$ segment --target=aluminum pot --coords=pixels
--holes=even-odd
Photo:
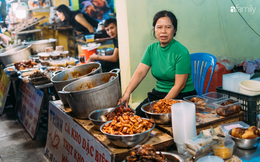
[[[29,42],[26,44],[31,44],[32,46],[31,45],[31,50],[32,54],[36,54],[40,52],[45,52],[45,48],[48,47],[53,47],[53,49],[55,49],[57,40],[55,39],[49,38],[51,39],[40,40]]]
[[[13,44],[15,45],[11,45],[5,48],[1,49],[0,50],[0,54],[3,53],[4,53],[17,47],[23,45],[21,44]]]
[[[17,46],[12,49],[8,50],[3,50],[5,51],[4,53],[0,53],[0,60],[4,65],[6,68],[6,65],[16,62],[18,62],[24,60],[28,60],[29,58],[30,55],[31,57],[31,53],[30,51],[31,45],[21,45]]]
[[[58,93],[64,94],[75,117],[80,119],[84,119],[88,118],[89,113],[95,110],[112,107],[116,106],[121,95],[121,90],[119,82],[119,76],[118,74],[120,70],[118,69],[114,69],[109,72],[97,74],[80,79],[71,83],[67,85],[60,91]]]
[[[87,76],[102,72],[101,68],[101,64],[99,63],[94,62],[94,63],[83,64],[83,65],[73,67],[59,73],[51,78],[51,82],[52,82],[57,92],[60,91],[62,91],[63,87],[72,82],[79,79],[84,77]],[[61,100],[65,106],[68,106],[68,104],[67,100],[65,96],[59,93],[58,94]],[[74,76],[74,78],[72,78],[76,73],[80,73],[83,74],[82,76],[78,77]],[[91,72],[93,68],[98,68],[92,72]],[[71,76],[71,78],[67,78],[70,76]],[[71,74],[73,75],[70,75]]]

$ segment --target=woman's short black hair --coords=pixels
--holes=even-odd
[[[169,17],[174,27],[175,31],[174,36],[176,35],[177,29],[177,19],[175,15],[171,12],[169,11],[164,10],[157,12],[154,17],[153,20],[153,27],[154,27],[153,31],[153,35],[156,39],[155,32],[155,26],[158,20],[159,19],[163,17]]]
[[[110,18],[106,20],[104,24],[104,27],[107,27],[109,24],[114,23],[117,27],[117,20],[114,18]]]

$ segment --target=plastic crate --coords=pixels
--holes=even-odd
[[[227,94],[229,98],[233,98],[238,100],[241,104],[241,110],[244,111],[244,122],[245,122],[251,126],[254,125],[256,125],[256,119],[258,114],[260,114],[260,93],[259,95],[251,96],[239,93],[226,90],[222,89],[222,87],[217,87],[216,90],[220,93]]]

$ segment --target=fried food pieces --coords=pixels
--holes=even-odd
[[[147,119],[143,119],[139,116],[135,115],[135,116],[126,115],[124,114],[121,116],[115,117],[112,122],[107,123],[102,129],[103,132],[108,133],[114,135],[125,135],[136,134],[144,132],[152,128],[154,124],[151,122],[153,122],[152,120],[148,121]]]
[[[196,108],[196,112],[200,112],[205,110],[206,104],[205,100],[201,98],[197,97],[192,97],[189,101],[193,102],[194,103]]]
[[[17,62],[14,63],[14,65],[17,70],[22,70],[30,68],[33,68],[35,64],[36,65],[38,64],[34,62],[33,62],[30,60],[27,61]]]
[[[246,131],[244,128],[233,128],[231,132],[231,135],[234,137],[245,139],[251,139],[256,138],[260,136],[260,131],[257,127],[253,126],[249,127]]]
[[[131,155],[126,157],[126,161],[129,162],[141,162],[145,161],[146,162],[150,161],[163,162],[167,162],[167,160],[163,154],[157,154],[155,149],[152,145],[148,144],[144,145],[138,145],[132,148]]]
[[[123,104],[122,106],[118,107],[112,112],[111,112],[106,115],[107,119],[107,121],[113,120],[115,117],[122,116],[130,116],[130,117],[134,116],[134,112],[132,112],[131,108],[128,107],[127,109]]]
[[[216,110],[216,111],[218,115],[225,116],[239,112],[240,112],[240,105],[238,104],[234,104],[234,103],[238,102],[231,99],[228,100],[222,103],[221,104]]]
[[[153,101],[153,103],[152,110],[148,111],[151,112],[153,111],[153,113],[171,113],[171,105],[173,105],[173,104],[181,102],[182,101],[172,100],[165,99],[161,99],[157,102]]]

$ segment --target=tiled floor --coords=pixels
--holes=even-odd
[[[32,139],[23,126],[15,116],[13,113],[13,109],[11,108],[5,108],[4,114],[0,117],[0,162],[48,162],[47,158],[44,155],[44,149],[46,140],[47,128],[43,128],[41,127],[39,132],[35,140]]]

